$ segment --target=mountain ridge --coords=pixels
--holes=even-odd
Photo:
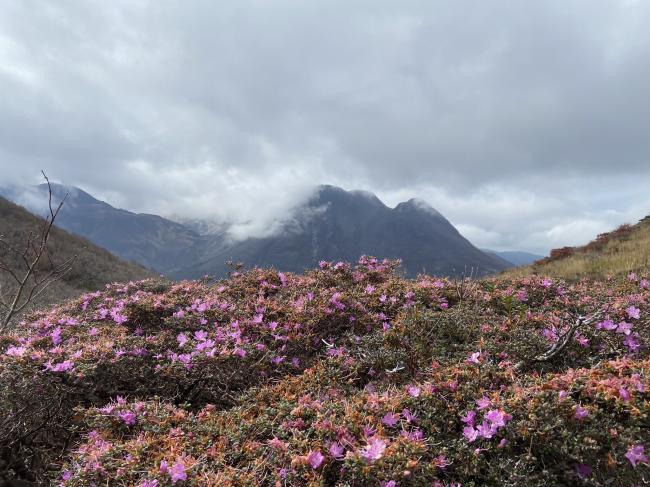
[[[373,193],[359,190],[348,191],[332,185],[319,185],[305,202],[296,206],[281,220],[275,222],[275,231],[269,236],[234,239],[225,224],[214,233],[202,234],[197,230],[221,227],[194,221],[186,225],[157,215],[135,213],[114,207],[77,188],[55,185],[55,193],[60,196],[67,191],[71,194],[69,203],[60,214],[60,225],[70,231],[86,237],[126,259],[133,260],[175,278],[197,278],[206,275],[225,277],[229,272],[228,261],[241,262],[250,267],[275,267],[280,270],[299,272],[317,265],[319,260],[335,260],[356,261],[360,255],[372,255],[382,258],[401,258],[405,275],[414,276],[423,272],[440,275],[483,275],[497,272],[507,267],[501,259],[487,254],[474,246],[438,211],[422,200],[413,198],[390,208]]]

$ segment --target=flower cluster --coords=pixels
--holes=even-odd
[[[424,275],[410,281],[396,274],[397,262],[364,257],[355,265],[322,261],[318,269],[300,275],[255,269],[212,284],[201,282],[170,283],[153,281],[116,284],[38,314],[7,335],[0,335],[0,407],[8,420],[0,422],[0,445],[14,445],[0,451],[4,464],[16,464],[16,457],[33,459],[23,467],[45,483],[53,463],[60,467],[53,480],[66,486],[116,484],[144,486],[189,485],[502,485],[635,484],[648,475],[647,428],[650,321],[650,290],[645,277],[569,283],[540,277],[452,281]],[[548,360],[535,359],[561,343],[564,349]],[[602,317],[574,329],[577,315]],[[64,461],[60,457],[61,438],[71,442]]]

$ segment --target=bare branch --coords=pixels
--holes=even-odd
[[[55,221],[69,194],[67,192],[55,208],[52,201],[53,195],[52,187],[48,178],[42,170],[43,176],[47,184],[49,214],[43,221],[41,230],[39,234],[31,233],[27,235],[24,247],[22,251],[16,248],[0,236],[0,242],[12,253],[17,255],[24,264],[25,270],[12,269],[8,264],[0,262],[0,271],[9,275],[16,283],[16,289],[9,298],[0,300],[1,307],[6,310],[0,320],[0,332],[7,328],[12,319],[37,299],[51,285],[65,276],[72,268],[77,257],[76,255],[57,265],[52,259],[48,249],[48,243]],[[46,255],[50,268],[41,275],[39,264]],[[31,284],[27,284],[31,280]]]
[[[561,353],[568,345],[578,329],[583,325],[589,325],[602,316],[602,311],[598,311],[588,318],[584,316],[579,315],[566,333],[565,333],[554,343],[552,347],[542,354],[539,355],[530,360],[523,360],[514,365],[514,370],[519,370],[532,363],[548,362]]]

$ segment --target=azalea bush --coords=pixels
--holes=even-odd
[[[322,262],[318,269],[298,275],[255,269],[215,283],[146,281],[115,285],[33,316],[10,334],[0,335],[0,456],[8,475],[64,485],[386,485],[634,485],[650,479],[647,455],[650,448],[649,385],[650,293],[645,276],[571,283],[539,277],[452,281],[426,276],[407,281],[396,273],[398,262],[363,258],[356,265]],[[548,359],[538,359],[551,347],[561,348]]]

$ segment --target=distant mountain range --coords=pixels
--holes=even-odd
[[[374,194],[360,191],[348,191],[332,186],[319,186],[307,202],[295,208],[271,237],[237,240],[230,238],[227,227],[199,221],[177,222],[155,215],[139,214],[115,208],[77,188],[55,185],[55,194],[60,197],[68,191],[71,196],[61,212],[59,223],[62,228],[85,237],[121,257],[136,262],[174,278],[195,278],[207,275],[222,277],[228,273],[227,261],[240,262],[247,266],[274,267],[280,270],[299,272],[317,265],[319,260],[336,260],[355,261],[363,254],[386,258],[401,258],[406,276],[414,276],[421,272],[437,275],[487,275],[512,266],[506,258],[479,250],[462,236],[447,219],[423,201],[412,199],[391,208],[382,203]],[[11,199],[13,190],[5,189],[5,193]],[[20,194],[14,190],[13,197],[19,200]]]
[[[489,254],[495,255],[499,257],[509,263],[515,266],[529,265],[538,260],[542,259],[544,256],[527,252],[519,251],[496,251],[488,249],[481,249],[485,252]]]

